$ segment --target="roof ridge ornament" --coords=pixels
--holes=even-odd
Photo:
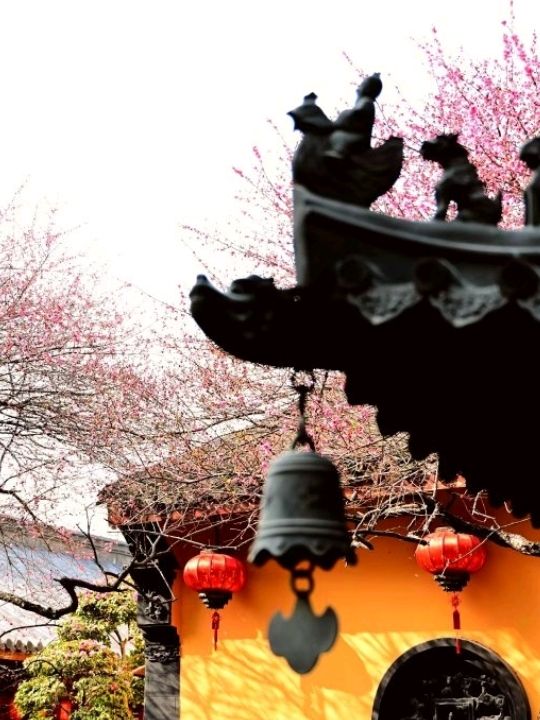
[[[392,136],[378,147],[372,148],[372,133],[375,116],[375,101],[383,88],[379,73],[374,73],[363,81],[358,88],[354,106],[341,112],[335,121],[331,121],[316,103],[317,97],[313,92],[305,96],[302,104],[288,113],[294,119],[294,127],[304,135],[293,157],[293,181],[320,195],[368,208],[376,199],[390,190],[400,175],[403,161],[403,139]]]
[[[446,220],[450,203],[455,201],[457,208],[456,221],[475,222],[497,225],[502,217],[502,192],[498,193],[494,199],[488,197],[485,191],[486,187],[484,182],[480,180],[476,167],[468,158],[469,152],[458,140],[459,134],[440,134],[435,139],[422,142],[420,153],[423,159],[438,163],[443,169],[443,174],[436,186],[435,193],[437,207],[434,220]]]

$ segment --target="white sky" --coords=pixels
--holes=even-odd
[[[412,38],[424,38],[435,23],[447,43],[480,55],[493,52],[500,34],[499,25],[507,0],[455,0],[451,4],[435,0],[379,1],[254,0],[146,0],[4,0],[0,2],[0,202],[6,202],[23,182],[27,185],[23,198],[30,206],[45,199],[59,207],[65,226],[83,226],[73,234],[73,243],[91,243],[93,251],[106,258],[114,274],[170,301],[179,281],[192,281],[201,269],[182,252],[180,223],[219,225],[231,211],[234,182],[232,166],[249,166],[251,146],[267,136],[266,119],[271,117],[292,137],[291,121],[285,115],[307,92],[316,91],[323,106],[332,107],[349,92],[350,73],[340,54],[344,50],[369,71],[381,71],[388,87],[395,82],[410,96],[421,95],[425,84],[419,53]],[[539,26],[540,6],[535,0],[516,0],[519,28]]]

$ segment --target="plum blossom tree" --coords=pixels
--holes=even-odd
[[[121,290],[103,282],[102,274],[89,270],[69,249],[69,238],[58,231],[53,213],[37,214],[31,222],[22,221],[15,203],[0,213],[0,517],[0,549],[9,559],[11,547],[19,541],[21,532],[48,544],[60,536],[65,545],[70,536],[58,528],[65,520],[61,513],[82,514],[86,505],[95,501],[99,488],[127,463],[132,464],[135,456],[142,457],[151,443],[152,434],[161,432],[154,403],[162,404],[163,384],[149,362],[150,353],[156,353],[156,336],[123,313]],[[57,578],[66,593],[66,606],[57,608],[46,606],[4,584],[0,594],[1,599],[54,620],[77,606],[77,590],[85,578]],[[115,589],[123,578],[103,575],[102,590]],[[44,583],[51,582],[44,569]],[[89,590],[97,583],[86,581]]]
[[[508,19],[502,23],[500,56],[472,62],[465,54],[450,56],[440,41],[437,29],[433,28],[431,41],[421,45],[434,87],[421,107],[408,107],[404,101],[395,108],[388,108],[381,119],[380,127],[383,133],[403,133],[407,139],[407,168],[398,187],[383,200],[379,207],[386,212],[415,219],[428,219],[433,213],[432,193],[434,169],[420,158],[419,148],[422,141],[441,133],[459,133],[459,140],[468,150],[490,192],[502,191],[504,202],[503,227],[516,227],[523,224],[522,192],[529,179],[529,171],[519,159],[519,148],[539,131],[540,101],[538,95],[538,79],[540,75],[540,58],[535,34],[527,41],[515,33],[513,8],[510,2]]]
[[[501,55],[478,62],[447,53],[434,29],[432,40],[421,46],[432,77],[432,89],[423,103],[413,107],[402,97],[392,106],[379,107],[374,134],[376,143],[393,134],[405,137],[406,160],[402,176],[393,190],[376,203],[373,210],[414,219],[428,219],[435,213],[433,190],[438,170],[420,158],[420,142],[443,132],[458,132],[490,193],[504,191],[504,227],[523,224],[522,192],[530,175],[519,159],[519,148],[540,128],[540,110],[537,81],[540,65],[535,35],[527,42],[513,31],[512,5],[508,21],[501,26]],[[234,509],[243,511],[249,527],[256,518],[256,507],[262,475],[270,457],[285,448],[294,434],[294,398],[286,373],[236,363],[195,335],[191,347],[197,349],[197,380],[203,387],[196,397],[207,423],[214,422],[215,436],[206,434],[204,442],[195,441],[187,453],[170,453],[176,458],[174,468],[153,470],[165,507],[174,510],[181,523],[193,518],[198,509],[202,524],[228,521]],[[376,534],[381,520],[396,520],[396,534],[416,542],[418,532],[437,515],[458,528],[475,531],[499,544],[532,554],[539,554],[539,547],[500,526],[480,497],[466,497],[458,487],[452,495],[452,508],[436,499],[437,458],[421,465],[412,463],[400,438],[384,440],[377,434],[370,409],[350,409],[343,398],[340,378],[319,373],[317,390],[309,406],[310,420],[319,450],[330,455],[340,467],[351,520],[357,521],[356,536]],[[245,182],[245,194],[240,199],[242,227],[217,240],[199,229],[184,228],[184,233],[198,245],[199,255],[208,249],[210,272],[220,281],[220,258],[229,258],[227,265],[272,277],[281,285],[294,284],[290,237],[292,213],[290,177],[292,141],[278,136],[272,162],[255,146],[252,170],[234,170]],[[134,477],[129,496],[143,497],[140,480]],[[168,495],[166,489],[172,478],[186,481]],[[248,535],[242,533],[231,542],[244,543]],[[402,517],[414,519],[404,530]],[[359,78],[368,74],[357,68]],[[220,507],[222,515],[211,510]]]
[[[56,716],[62,703],[70,708],[72,717],[81,720],[115,717],[119,720],[131,720],[143,703],[143,681],[135,671],[143,665],[142,639],[136,624],[136,605],[132,592],[125,590],[117,594],[106,596],[93,593],[85,593],[76,612],[60,624],[57,641],[50,644],[40,653],[26,660],[24,664],[23,677],[15,696],[15,704],[22,715],[30,720]]]

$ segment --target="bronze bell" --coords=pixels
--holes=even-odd
[[[357,561],[346,526],[343,498],[338,471],[330,460],[314,452],[300,452],[292,450],[283,453],[272,461],[264,487],[258,531],[248,559],[256,565],[262,565],[272,557],[285,568],[291,569],[301,562],[306,561],[324,569],[330,569],[340,557],[345,557],[350,565]]]

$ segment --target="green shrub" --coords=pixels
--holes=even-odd
[[[26,660],[24,664],[29,678],[20,684],[15,697],[15,704],[25,720],[45,720],[54,718],[57,707],[62,699],[68,699],[73,703],[72,720],[130,720],[134,717],[132,709],[143,704],[144,680],[133,676],[133,669],[144,663],[142,636],[136,625],[136,605],[131,592],[104,595],[89,593],[81,597],[78,610],[61,624],[56,641],[48,645],[41,653]]]

